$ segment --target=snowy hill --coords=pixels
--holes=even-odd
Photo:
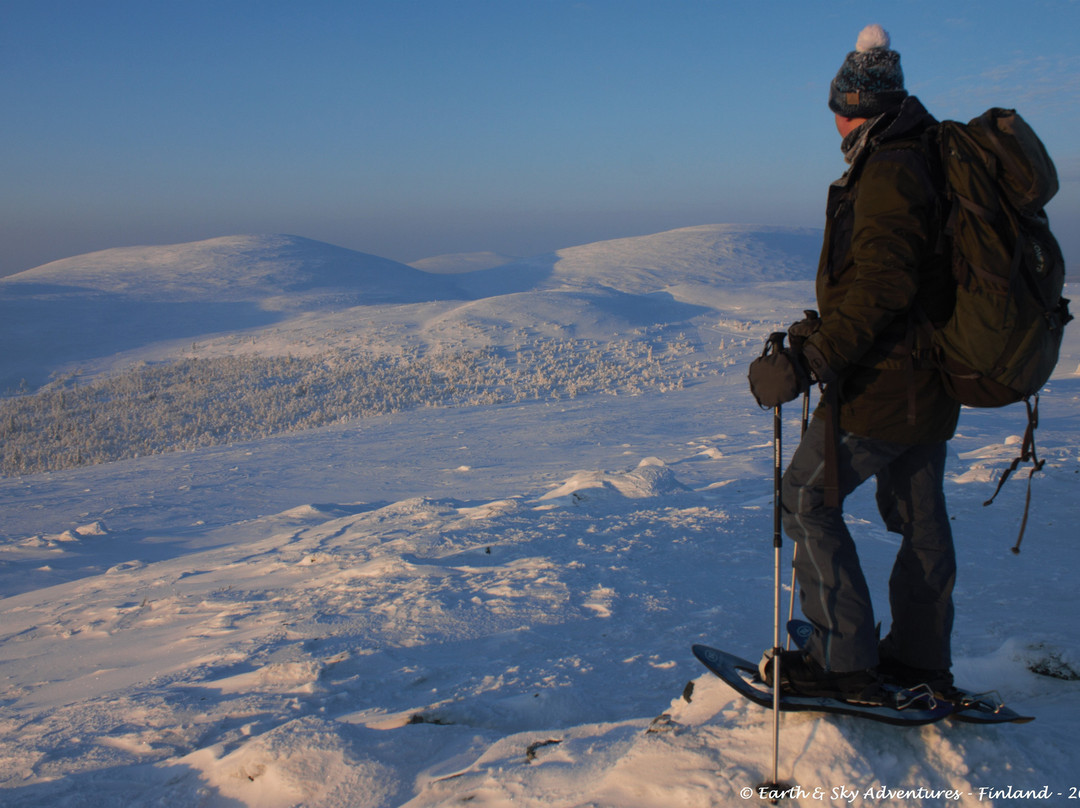
[[[672,230],[657,234],[594,243],[559,251],[560,260],[555,269],[555,276],[562,281],[589,281],[632,293],[698,284],[721,288],[733,283],[790,281],[812,279],[821,246],[821,230],[812,228],[769,227],[757,225],[706,225]]]
[[[479,295],[502,294],[519,291],[601,287],[639,295],[668,290],[678,295],[680,289],[688,294],[702,289],[717,291],[733,284],[811,279],[820,249],[821,231],[809,228],[788,228],[745,225],[708,225],[673,230],[645,236],[618,239],[563,249],[553,254],[521,260],[487,271],[479,271],[458,278],[462,285]]]
[[[672,320],[673,301],[700,303],[700,298],[730,297],[733,288],[750,282],[805,279],[811,275],[820,236],[816,230],[720,225],[682,229],[648,236],[602,242],[490,268],[449,275],[428,272],[385,259],[294,236],[233,236],[180,245],[118,248],[65,259],[0,279],[0,341],[7,347],[0,359],[0,391],[13,389],[24,380],[32,389],[46,382],[51,374],[92,373],[139,361],[186,354],[193,341],[208,342],[223,334],[235,351],[235,333],[244,332],[271,353],[310,352],[312,338],[325,345],[324,332],[353,331],[356,318],[369,320],[368,335],[383,329],[391,344],[415,328],[447,328],[432,318],[431,304],[454,323],[451,341],[459,340],[460,320],[474,318],[477,325],[534,323],[554,334],[567,327],[584,334],[586,322],[601,320],[591,334],[601,337],[620,326],[606,321],[607,314],[622,319],[622,326]],[[529,313],[534,304],[549,315]],[[657,304],[670,310],[652,313]]]
[[[0,285],[4,306],[33,303],[22,369],[37,376],[82,368],[78,385],[55,383],[29,423],[62,434],[82,421],[133,442],[184,420],[211,433],[214,417],[241,403],[214,442],[0,480],[0,803],[12,806],[411,806],[701,806],[757,804],[741,795],[769,775],[772,715],[737,696],[692,659],[689,645],[704,641],[754,658],[772,639],[771,415],[756,408],[746,389],[746,366],[770,332],[795,320],[812,301],[815,231],[716,225],[577,247],[500,267],[438,276],[291,237],[248,237],[134,253],[108,251],[32,270]],[[1080,645],[1073,571],[1080,563],[1073,527],[1080,458],[1080,329],[1071,329],[1057,374],[1044,393],[1031,518],[1022,555],[1009,554],[1022,514],[1024,480],[1011,481],[991,508],[981,506],[1018,448],[1023,409],[965,411],[949,455],[947,487],[960,559],[954,653],[958,679],[1036,717],[1031,725],[986,727],[950,722],[909,730],[805,712],[783,716],[780,776],[805,790],[787,805],[1028,805],[1023,789],[1075,798],[1073,737],[1080,712]],[[870,489],[852,498],[850,520],[882,620],[896,540],[881,527]],[[141,305],[166,305],[168,285],[191,314],[220,301],[225,308],[182,331],[134,316]],[[307,405],[340,403],[353,415],[315,425]],[[276,417],[292,427],[253,436],[240,427]],[[391,407],[359,417],[361,386]],[[786,409],[786,456],[795,444],[799,413]],[[103,329],[117,312],[129,318],[127,332]],[[328,290],[347,289],[341,305],[322,305]],[[364,296],[381,277],[386,300]],[[47,331],[70,330],[58,344]]]
[[[12,388],[24,380],[33,388],[47,380],[48,374],[131,351],[124,361],[131,361],[142,348],[179,341],[186,344],[205,335],[268,326],[310,311],[322,312],[364,305],[461,298],[465,295],[451,281],[390,260],[294,236],[233,236],[180,245],[116,248],[53,262],[0,280],[0,338],[6,349],[0,361],[0,391]]]
[[[414,302],[455,292],[452,283],[398,262],[299,237],[286,235],[241,235],[176,245],[116,248],[56,261],[3,279],[4,290],[13,294],[61,294],[67,289],[78,289],[83,294],[92,291],[133,300],[163,302],[248,301],[269,309],[294,309],[333,304]]]
[[[453,274],[494,268],[514,262],[521,259],[516,257],[488,251],[480,252],[445,254],[410,262],[409,266],[429,272]]]

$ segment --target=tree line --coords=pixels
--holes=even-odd
[[[240,442],[421,407],[450,407],[571,398],[588,393],[626,394],[678,388],[701,367],[663,361],[690,355],[695,350],[685,338],[658,345],[638,340],[599,341],[541,338],[515,348],[464,349],[423,354],[418,350],[381,357],[338,349],[310,356],[234,355],[137,364],[119,373],[83,381],[74,373],[32,393],[23,392],[0,401],[0,476],[17,476],[167,452]]]

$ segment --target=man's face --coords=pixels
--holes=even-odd
[[[859,126],[867,120],[866,118],[849,118],[835,113],[835,119],[836,127],[842,138],[847,136],[853,130]]]

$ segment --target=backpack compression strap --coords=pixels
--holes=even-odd
[[[1040,460],[1037,456],[1034,438],[1034,431],[1038,425],[1038,408],[1039,394],[1034,394],[1034,407],[1029,396],[1024,399],[1028,414],[1028,422],[1023,439],[1020,455],[1014,459],[1009,467],[1002,475],[994,493],[983,505],[988,506],[992,503],[1008,478],[1017,468],[1021,462],[1032,461],[1033,465],[1029,472],[1024,511],[1017,540],[1011,551],[1015,554],[1019,554],[1021,542],[1023,538],[1029,514],[1031,495],[1031,486],[1034,473],[1041,470],[1045,464],[1045,460]]]

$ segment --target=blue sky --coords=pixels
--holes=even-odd
[[[1043,137],[1058,165],[1063,189],[1047,210],[1070,259],[1080,254],[1080,3],[1065,0],[837,2],[566,0],[289,0],[171,0],[0,0],[0,275],[87,251],[134,244],[167,244],[238,233],[292,233],[408,262],[441,253],[493,250],[523,257],[588,242],[705,223],[746,222],[821,226],[825,188],[845,167],[826,100],[828,84],[865,23],[883,23],[901,56],[908,87],[939,117],[970,119],[990,106],[1016,106]]]

